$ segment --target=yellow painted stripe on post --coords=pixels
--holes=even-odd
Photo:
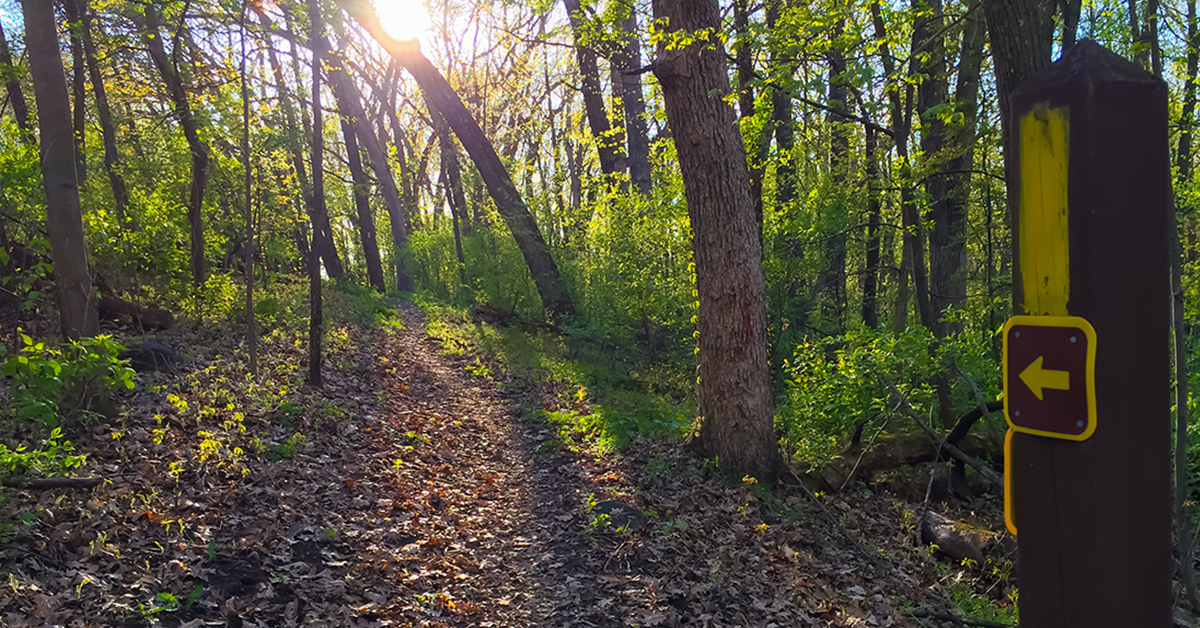
[[[1068,176],[1068,148],[1069,126],[1067,107],[1050,108],[1041,104],[1020,119],[1020,160],[1019,255],[1024,291],[1024,311],[1030,315],[1068,315],[1069,283]]]

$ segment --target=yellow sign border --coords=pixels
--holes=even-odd
[[[1004,411],[1006,420],[1012,430],[1024,433],[1053,438],[1077,441],[1084,441],[1091,437],[1096,428],[1096,406],[1094,378],[1097,336],[1093,327],[1085,318],[1074,316],[1039,316],[1017,315],[1008,319],[1002,331],[1004,401]],[[1087,347],[1085,381],[1087,406],[1087,423],[1084,433],[1072,435],[1027,428],[1015,425],[1010,416],[1009,401],[1011,397],[1008,393],[1007,387],[1009,380],[1008,335],[1011,328],[1016,325],[1071,328],[1081,329],[1087,339]]]
[[[1006,527],[1013,536],[1018,536],[1013,504],[1013,473],[1012,444],[1013,437],[1016,432],[1010,428],[1005,435],[1003,455],[1004,455],[1004,514]]]

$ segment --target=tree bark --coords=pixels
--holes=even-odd
[[[464,284],[465,257],[463,252],[460,225],[466,210],[466,206],[457,151],[444,117],[427,102],[431,122],[440,144],[441,167],[446,188],[446,197],[451,209],[453,234],[454,236],[459,267],[460,282]]]
[[[53,6],[51,2],[27,1],[23,4],[28,54],[39,116],[39,128],[41,136],[41,170],[47,205],[47,220],[56,285],[59,297],[61,330],[65,337],[72,339],[95,335],[99,329],[87,259],[74,157],[72,117],[60,53]]]
[[[944,186],[941,199],[934,197],[933,214],[934,227],[930,237],[931,302],[934,312],[942,313],[949,308],[963,308],[966,301],[966,243],[976,129],[979,84],[986,32],[981,15],[969,9],[963,20],[961,52],[956,83],[955,100],[959,112],[963,114],[963,122],[949,129],[952,144],[948,148],[953,156],[941,170]],[[937,333],[941,338],[962,330],[962,323],[944,323],[939,321]]]
[[[699,308],[699,431],[694,443],[703,454],[718,457],[721,463],[764,481],[774,481],[784,467],[774,430],[770,394],[765,318],[765,294],[761,245],[755,220],[743,142],[732,109],[723,98],[730,89],[723,47],[715,37],[700,36],[684,49],[660,50],[654,69],[662,87],[668,121],[674,134],[692,228]],[[653,0],[655,19],[668,19],[668,31],[720,33],[720,12],[716,0]]]
[[[124,223],[129,205],[129,195],[121,168],[121,159],[117,147],[115,130],[99,60],[92,36],[91,12],[85,5],[80,34],[84,51],[87,68],[91,83],[104,146],[104,161],[114,199],[118,223]],[[73,4],[81,0],[68,0]]]
[[[408,219],[395,182],[387,156],[362,105],[361,94],[345,69],[340,53],[332,51],[327,42],[322,41],[318,46],[320,54],[330,66],[330,76],[339,108],[351,121],[355,129],[355,134],[365,149],[380,185],[391,228],[392,240],[392,257],[396,271],[396,287],[398,291],[412,292],[413,281],[408,269]]]
[[[255,237],[252,203],[252,176],[250,130],[250,93],[247,81],[247,55],[246,42],[249,0],[245,0],[239,17],[241,36],[240,40],[241,50],[240,69],[243,127],[241,151],[244,171],[245,231],[246,243],[244,260],[246,289],[246,317],[249,373],[253,376],[257,376],[258,364],[258,335],[254,307],[254,255]],[[67,0],[72,3],[77,0]]]
[[[783,89],[771,89],[771,100],[772,104],[771,125],[775,138],[777,158],[776,171],[776,206],[787,207],[795,199],[796,169],[791,159],[795,141],[792,101],[791,94]],[[767,0],[766,5],[766,18],[768,29],[773,31],[777,26],[780,15],[780,8],[786,0]],[[773,55],[771,62],[774,66],[782,68],[780,59]],[[791,66],[786,66],[789,77],[795,71]]]
[[[612,74],[614,90],[619,92],[624,115],[627,150],[627,163],[631,181],[636,189],[645,197],[649,197],[652,191],[651,168],[649,160],[649,141],[643,88],[639,72],[642,63],[636,11],[630,6],[628,16],[619,22],[620,31],[624,40],[613,55],[613,70]]]
[[[944,323],[942,319],[948,307],[962,307],[965,300],[965,250],[962,245],[965,216],[957,211],[965,209],[965,205],[953,207],[949,199],[948,166],[943,163],[947,129],[940,115],[934,112],[946,104],[948,88],[944,35],[944,19],[941,0],[912,0],[914,15],[912,42],[914,74],[925,75],[917,89],[917,108],[921,121],[921,149],[926,163],[924,189],[929,200],[933,225],[929,235],[929,301],[932,329],[936,337],[945,337],[955,331],[956,326]],[[923,258],[914,258],[914,263],[925,264]]]
[[[576,55],[580,73],[580,86],[590,130],[597,147],[602,172],[611,177],[623,172],[626,168],[626,158],[620,148],[624,142],[623,132],[612,127],[605,104],[600,82],[597,55],[590,47],[581,44],[580,31],[583,27],[580,0],[563,0],[574,35]]]
[[[29,118],[28,107],[23,94],[16,70],[13,64],[6,36],[1,24],[0,27],[0,68],[2,68],[5,79],[7,92],[18,126],[22,131],[27,142],[32,145],[36,145],[37,141],[34,135]]]
[[[751,84],[755,76],[753,65],[753,39],[749,29],[749,0],[734,0],[733,6],[734,16],[734,27],[738,43],[738,48],[735,54],[739,116],[744,125],[756,116],[756,95]],[[750,160],[748,164],[751,188],[751,195],[758,223],[762,225],[763,207],[763,179],[765,175],[766,158],[769,151],[769,135],[765,132],[754,135],[753,149],[748,156]]]
[[[1179,124],[1180,130],[1176,155],[1177,176],[1179,181],[1186,181],[1190,179],[1192,166],[1192,144],[1195,125],[1195,111],[1197,99],[1197,88],[1198,68],[1200,68],[1200,29],[1198,23],[1196,0],[1187,0],[1186,71],[1182,108]]]
[[[200,137],[198,124],[191,111],[187,93],[178,72],[165,52],[158,13],[153,3],[147,3],[144,9],[146,21],[146,42],[152,59],[165,84],[188,143],[192,157],[192,177],[188,209],[188,217],[191,230],[191,267],[194,286],[203,285],[206,279],[205,244],[202,209],[208,174],[207,170],[210,158],[210,148]]]
[[[363,169],[360,149],[355,132],[349,119],[343,112],[339,119],[346,149],[348,162],[352,180],[353,196],[357,212],[360,237],[368,272],[368,278],[371,285],[381,292],[385,292],[387,288],[384,282],[380,253],[377,242],[374,221],[370,205],[369,194],[370,184]]]
[[[384,32],[371,5],[363,0],[339,0],[342,4],[367,31],[405,67],[418,83],[429,102],[442,113],[472,159],[495,201],[497,209],[510,229],[527,265],[547,311],[554,317],[568,317],[575,314],[574,306],[561,280],[557,266],[526,204],[517,191],[493,146],[449,83],[416,48],[393,39]]]
[[[87,167],[85,146],[86,140],[86,105],[85,86],[86,82],[85,71],[84,52],[81,40],[81,32],[84,26],[78,0],[64,0],[72,61],[71,81],[73,101],[73,128],[77,178],[80,185],[87,180]]]
[[[323,157],[324,153],[323,114],[321,103],[322,73],[323,58],[315,49],[312,56],[312,170],[313,176],[309,218],[313,229],[313,250],[317,249],[319,226],[326,211],[324,188]],[[310,283],[310,309],[308,382],[311,387],[320,389],[323,384],[321,371],[323,356],[322,351],[323,323],[322,282],[320,271],[319,255],[310,255],[308,267]],[[320,0],[307,0],[310,23],[310,41],[315,43],[323,40],[323,25],[320,12]]]
[[[880,245],[881,207],[879,195],[879,181],[880,175],[878,161],[877,132],[872,128],[867,127],[865,131],[866,184],[868,197],[868,218],[866,230],[866,266],[864,270],[862,285],[862,317],[864,325],[871,329],[877,329],[879,325],[878,314],[878,280],[880,260]]]
[[[844,189],[850,166],[850,134],[844,122],[849,111],[847,103],[849,92],[844,76],[846,65],[844,53],[835,42],[826,55],[829,63],[828,80],[828,106],[832,109],[827,114],[826,124],[830,129],[830,151],[829,166],[834,188]],[[833,333],[840,333],[844,328],[846,308],[846,234],[842,228],[846,206],[843,202],[828,222],[831,231],[826,237],[825,267],[820,278],[822,321],[834,323]],[[844,22],[840,20],[834,27],[833,36],[835,40],[843,34]]]

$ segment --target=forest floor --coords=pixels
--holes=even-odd
[[[751,481],[735,482],[687,453],[682,443],[641,438],[619,451],[600,451],[586,440],[566,442],[535,411],[554,409],[563,397],[543,385],[516,385],[482,367],[478,356],[450,353],[428,333],[420,308],[401,301],[402,324],[356,331],[333,348],[322,393],[307,392],[305,412],[283,402],[267,413],[196,412],[200,386],[220,386],[221,339],[200,330],[173,332],[172,342],[215,345],[194,350],[177,375],[144,377],[121,420],[75,427],[74,444],[91,456],[88,471],[112,480],[94,490],[14,491],[5,507],[23,514],[0,546],[0,623],[11,626],[651,626],[962,626],[919,616],[947,612],[958,581],[979,577],[941,564],[913,541],[918,505],[868,492],[821,498],[819,507],[794,488],[765,489]],[[994,579],[996,600],[1010,583]]]

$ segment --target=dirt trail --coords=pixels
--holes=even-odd
[[[425,331],[423,314],[407,301],[399,305],[406,327],[362,334],[354,349],[329,365],[325,396],[352,411],[325,413],[293,455],[277,461],[247,459],[240,479],[225,467],[193,464],[171,476],[165,444],[152,441],[153,421],[135,412],[124,423],[120,457],[99,445],[113,436],[97,428],[94,458],[101,472],[121,479],[90,494],[25,494],[25,506],[45,505],[48,513],[0,548],[0,576],[11,580],[0,598],[0,616],[7,625],[322,626],[916,626],[895,605],[918,602],[931,565],[917,550],[899,550],[886,560],[868,559],[849,537],[908,545],[903,508],[878,499],[854,506],[832,501],[845,531],[834,532],[799,496],[765,497],[751,485],[729,486],[671,444],[638,441],[619,455],[600,456],[556,445],[555,434],[539,420],[522,419],[522,411],[551,401],[528,390],[505,395],[494,380],[467,371],[468,357],[448,355]],[[618,500],[645,514],[626,529],[606,524],[589,507]],[[278,441],[287,435],[274,416],[257,423]]]

